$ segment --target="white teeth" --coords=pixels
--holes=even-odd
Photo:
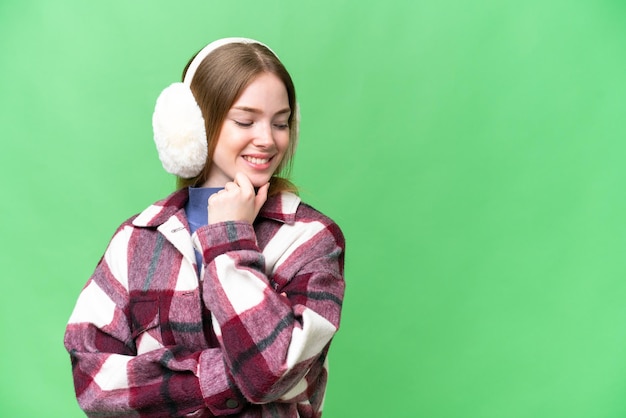
[[[269,163],[269,158],[262,159],[260,158],[245,156],[244,159],[254,164],[266,164],[268,161]]]

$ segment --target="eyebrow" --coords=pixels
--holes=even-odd
[[[231,109],[236,110],[238,110],[256,114],[262,114],[263,112],[262,110],[245,106],[235,106]],[[290,108],[285,108],[275,113],[275,115],[279,115],[288,113],[292,112]]]

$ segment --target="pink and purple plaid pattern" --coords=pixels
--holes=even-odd
[[[151,206],[119,227],[94,273],[81,292],[66,329],[65,345],[71,356],[76,393],[79,404],[89,416],[168,417],[172,416],[317,417],[321,416],[327,377],[326,357],[331,340],[339,326],[343,295],[344,238],[337,225],[292,194],[284,193],[268,199],[254,226],[240,221],[203,226],[190,236],[184,210],[188,192],[185,188]],[[193,248],[203,253],[203,264],[199,279]]]

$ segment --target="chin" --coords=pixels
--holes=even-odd
[[[251,179],[251,181],[254,187],[257,188],[258,188],[264,185],[269,182],[269,178],[265,179]]]
[[[271,177],[272,176],[261,174],[263,173],[251,173],[244,171],[243,170],[243,174],[245,174],[248,178],[252,184],[253,186],[257,188],[262,186],[268,182]]]

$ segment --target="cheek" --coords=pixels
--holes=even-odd
[[[279,144],[277,144],[280,150],[284,153],[288,148],[290,139],[289,132],[287,132],[280,137],[277,142]]]
[[[237,153],[243,146],[243,142],[237,132],[231,129],[224,129],[221,134],[218,141],[217,145],[224,153],[229,154]]]

